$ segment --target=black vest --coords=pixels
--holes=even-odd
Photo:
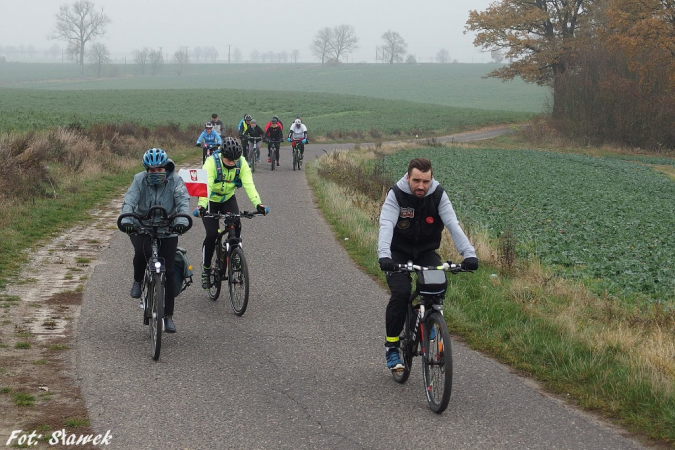
[[[444,190],[439,184],[431,195],[420,198],[402,191],[398,186],[394,185],[391,189],[393,190],[400,208],[399,217],[394,230],[391,246],[392,251],[404,253],[414,260],[423,252],[439,249],[444,225],[439,215],[438,209]]]

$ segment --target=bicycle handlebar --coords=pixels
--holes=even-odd
[[[413,264],[411,260],[404,264],[398,264],[398,270],[402,272],[409,272],[431,270],[441,270],[455,274],[462,272],[467,272],[472,273],[475,271],[462,268],[462,264],[456,264],[449,261],[445,262],[439,266],[422,266]]]
[[[263,213],[256,211],[241,211],[238,213],[227,212],[225,213],[212,213],[208,212],[201,216],[204,218],[214,218],[218,219],[229,220],[242,217],[250,219],[256,216],[260,215],[264,215]]]
[[[205,147],[211,149],[216,149],[221,145],[219,144],[207,144],[205,145],[201,143],[198,143],[194,145],[197,147]]]
[[[139,215],[135,213],[124,213],[119,216],[117,220],[117,226],[120,231],[124,231],[122,223],[122,220],[129,217],[134,218],[138,221],[141,226],[139,233],[144,232],[147,234],[151,234],[150,229],[154,230],[154,233],[157,234],[158,229],[164,227],[168,228],[170,232],[164,233],[167,235],[173,233],[173,221],[177,218],[186,218],[188,221],[188,225],[184,232],[187,232],[192,226],[193,222],[191,217],[186,214],[179,213],[169,216],[165,208],[159,204],[151,207],[145,217]],[[157,221],[155,217],[155,212],[159,212],[161,218]],[[155,223],[143,223],[151,220],[155,220]]]

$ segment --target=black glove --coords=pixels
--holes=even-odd
[[[467,257],[469,258],[465,258],[461,264],[462,268],[466,270],[477,270],[479,266],[478,258],[474,257]]]
[[[134,234],[138,232],[138,230],[136,226],[129,224],[125,224],[127,225],[122,225],[122,230],[127,234]]]
[[[267,215],[269,212],[269,208],[266,206],[262,204],[260,204],[256,206],[256,210],[260,213],[264,215]]]
[[[173,227],[173,231],[178,234],[180,235],[184,234],[187,230],[187,226],[186,226],[182,224],[178,224]]]
[[[381,270],[390,272],[398,270],[399,266],[398,264],[394,262],[391,258],[385,258],[387,257],[378,259]]]

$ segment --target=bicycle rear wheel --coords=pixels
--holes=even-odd
[[[161,340],[163,328],[165,288],[164,274],[153,274],[150,287],[149,306],[150,313],[149,322],[149,330],[151,339],[152,353],[153,360],[158,360],[160,355],[161,345]]]
[[[225,263],[225,252],[222,247],[221,241],[218,239],[212,260],[208,294],[210,299],[214,301],[218,299],[221,291],[222,281],[225,277],[224,275],[227,269],[227,265]]]
[[[247,308],[249,296],[249,280],[247,264],[243,251],[240,247],[235,247],[230,253],[228,274],[229,278],[229,290],[230,302],[234,313],[238,316],[243,315]]]
[[[423,357],[423,373],[428,403],[432,411],[440,414],[446,409],[451,396],[453,363],[450,336],[444,317],[439,312],[432,312],[426,320],[425,340],[427,349]]]
[[[408,379],[410,375],[413,355],[413,345],[411,333],[411,328],[414,318],[411,314],[413,309],[409,306],[407,315],[404,323],[404,327],[400,335],[400,346],[399,350],[404,366],[404,368],[400,370],[392,370],[392,375],[395,381],[399,383],[405,383]]]

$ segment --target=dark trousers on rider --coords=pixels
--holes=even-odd
[[[160,238],[159,252],[159,256],[165,259],[165,315],[169,316],[173,315],[175,295],[174,268],[175,259],[178,242],[178,237]],[[134,281],[138,282],[142,282],[146,267],[147,261],[152,255],[151,238],[146,235],[131,235],[130,238],[134,248],[133,266],[134,270]]]
[[[410,274],[399,272],[386,272],[386,280],[391,292],[391,296],[386,309],[386,334],[387,338],[398,338],[403,328],[412,289],[412,283]],[[403,264],[412,259],[414,264],[424,266],[437,266],[441,264],[441,258],[435,251],[431,250],[423,253],[414,259],[408,254],[392,251],[392,258],[395,263]],[[399,347],[399,341],[392,342],[388,339],[384,346],[391,347]]]
[[[202,249],[202,262],[204,267],[211,267],[211,262],[215,248],[215,241],[218,235],[218,231],[220,223],[219,219],[203,217],[202,220],[206,233]],[[225,213],[229,212],[234,213],[239,213],[238,205],[235,194],[226,201],[222,203],[209,202],[209,211],[212,213]],[[239,221],[235,226],[235,231],[236,237],[240,237],[241,233],[241,224]]]
[[[268,158],[272,158],[272,148],[276,148],[276,161],[278,164],[279,160],[280,148],[280,143],[276,142],[268,142]]]

